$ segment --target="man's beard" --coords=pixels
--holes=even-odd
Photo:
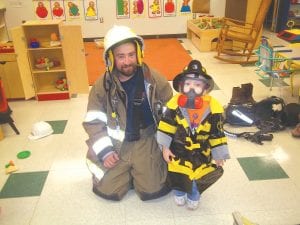
[[[133,64],[129,65],[123,66],[119,69],[117,69],[120,74],[127,77],[131,77],[135,72],[137,68],[137,66]]]

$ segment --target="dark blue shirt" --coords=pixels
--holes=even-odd
[[[133,120],[136,118],[133,118],[133,102],[135,97],[135,93],[137,84],[138,76],[134,75],[132,78],[124,82],[121,82],[121,84],[126,93],[127,97],[127,116],[126,120],[127,120],[126,132],[130,133],[134,133],[133,126]],[[143,127],[147,127],[150,125],[154,124],[154,121],[152,113],[149,104],[145,90],[145,86],[143,81],[143,101],[141,105],[141,125],[139,125]]]

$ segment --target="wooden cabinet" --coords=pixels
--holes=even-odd
[[[6,43],[8,40],[8,33],[5,20],[5,13],[6,9],[4,8],[0,8],[0,42],[2,43]]]
[[[5,21],[5,7],[0,10],[0,78],[2,79],[5,92],[8,99],[27,99],[31,98],[35,96],[34,91],[33,85],[30,73],[28,73],[30,79],[23,79],[23,78],[18,67],[18,59],[17,55],[14,51],[13,44],[9,42],[7,29]]]
[[[15,51],[18,55],[17,59],[21,76],[25,79],[31,78],[34,86],[35,94],[37,100],[49,100],[66,99],[70,98],[72,94],[83,93],[88,93],[88,80],[81,28],[79,25],[65,25],[62,21],[56,20],[46,20],[44,21],[28,21],[20,27],[14,28],[11,32],[14,44]],[[67,80],[67,88],[58,87],[58,81]],[[59,37],[56,41],[52,39],[53,35]]]
[[[14,53],[1,53],[0,56],[0,78],[2,79],[5,92],[8,99],[29,99],[35,96],[35,94],[31,77],[29,77],[30,79],[29,80],[23,79],[21,77],[17,61],[17,55]]]

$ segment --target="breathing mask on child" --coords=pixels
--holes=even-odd
[[[205,69],[198,60],[192,60],[184,71],[176,76],[173,81],[173,87],[177,92],[181,93],[178,99],[178,106],[186,108],[197,109],[201,108],[203,104],[202,96],[208,93],[213,89],[214,83],[212,77],[207,74]]]
[[[179,96],[178,101],[178,105],[181,107],[195,109],[199,109],[203,106],[203,101],[202,97],[206,92],[206,90],[208,86],[206,82],[204,80],[197,78],[196,79],[187,75],[183,82],[182,81],[181,93],[183,93]]]

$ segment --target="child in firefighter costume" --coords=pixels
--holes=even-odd
[[[217,100],[208,94],[213,88],[214,81],[206,72],[199,61],[193,59],[189,64],[186,70],[176,76],[173,82],[173,87],[178,93],[166,104],[167,108],[159,124],[157,137],[159,142],[162,146],[163,157],[168,164],[168,182],[174,191],[174,199],[176,204],[180,206],[187,204],[188,209],[194,210],[198,207],[200,196],[203,192],[220,178],[223,173],[223,165],[226,159],[230,159],[227,145],[227,141],[223,129],[223,108]]]

